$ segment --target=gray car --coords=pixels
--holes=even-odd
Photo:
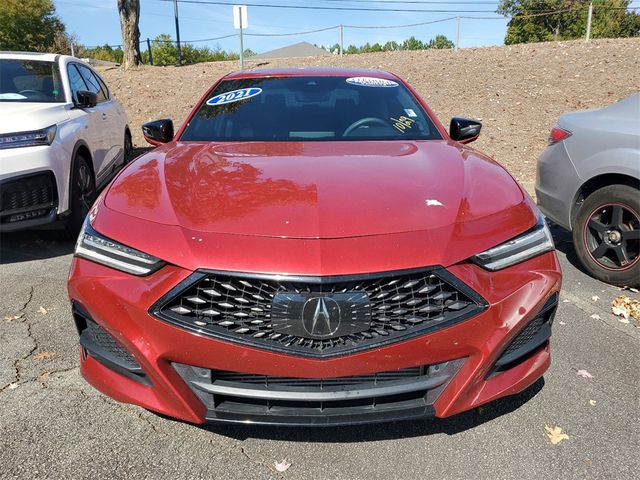
[[[575,250],[586,270],[596,278],[617,285],[637,286],[640,281],[640,94],[635,94],[605,108],[564,114],[552,130],[549,140],[550,145],[538,159],[536,192],[540,208],[549,219],[572,232]]]

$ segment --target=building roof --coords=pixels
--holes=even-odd
[[[307,42],[300,42],[295,44],[262,53],[251,57],[251,59],[262,59],[285,58],[298,57],[321,56],[327,56],[332,54],[321,48],[315,46]]]

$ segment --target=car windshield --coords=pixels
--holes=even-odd
[[[0,59],[0,102],[39,102],[49,103],[64,102],[64,93],[57,65],[55,62],[12,59]]]
[[[312,141],[335,140],[434,140],[442,138],[432,121],[412,94],[399,82],[366,76],[354,77],[298,76],[294,77],[260,77],[221,81],[199,107],[180,137],[180,141]]]

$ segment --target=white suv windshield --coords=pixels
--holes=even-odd
[[[56,62],[12,59],[0,59],[0,102],[22,102],[55,103],[64,102],[64,93],[58,68]]]
[[[442,138],[432,121],[416,99],[402,83],[390,80],[372,77],[295,76],[291,77],[257,77],[222,81],[200,105],[180,138],[183,141],[310,141],[353,140],[434,140]]]

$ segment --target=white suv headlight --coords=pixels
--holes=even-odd
[[[154,272],[166,264],[165,262],[155,257],[135,249],[128,247],[103,236],[94,230],[90,225],[89,216],[86,217],[75,247],[74,256],[84,258],[106,266],[138,276],[145,276]]]
[[[0,134],[0,149],[47,145],[51,145],[55,137],[57,130],[56,124],[41,130],[4,134]]]
[[[477,264],[486,269],[493,271],[499,270],[516,264],[549,251],[553,251],[555,248],[551,234],[543,216],[540,215],[536,224],[533,228],[521,235],[513,239],[476,255],[471,259]]]

